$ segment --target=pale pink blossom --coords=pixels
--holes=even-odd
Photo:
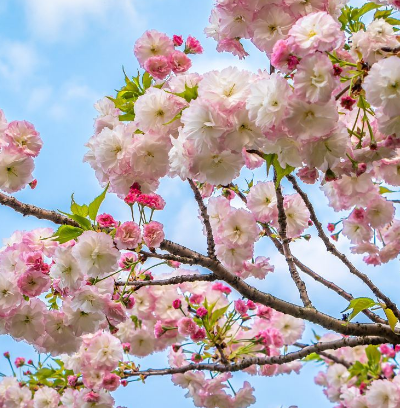
[[[160,55],[167,56],[174,51],[174,45],[172,40],[165,34],[159,32],[155,30],[148,30],[136,41],[134,49],[134,53],[140,64],[143,67],[146,60],[151,57]]]
[[[156,221],[152,221],[144,225],[143,230],[143,239],[146,245],[150,248],[158,248],[161,244],[161,243],[164,239],[165,235],[163,229],[163,225],[160,223]]]
[[[116,233],[114,239],[119,249],[132,249],[136,248],[141,241],[141,233],[139,225],[132,221],[128,221],[123,223],[116,229]]]
[[[153,56],[147,59],[144,63],[144,69],[149,73],[155,78],[162,80],[166,78],[170,74],[171,70],[171,65],[169,60],[166,56],[161,55],[157,56]]]

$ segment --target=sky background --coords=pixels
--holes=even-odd
[[[192,35],[200,39],[205,49],[204,55],[193,57],[193,71],[201,72],[233,65],[254,71],[268,67],[268,59],[249,44],[245,45],[251,56],[243,62],[228,54],[216,53],[214,40],[205,38],[203,30],[207,23],[212,4],[211,0],[55,0],[0,0],[0,106],[8,120],[27,120],[33,123],[43,138],[44,147],[36,162],[35,177],[39,180],[36,190],[27,189],[15,195],[21,201],[52,209],[68,210],[71,193],[75,192],[75,199],[81,203],[88,203],[101,191],[93,172],[82,160],[85,150],[84,145],[93,133],[94,103],[123,84],[122,65],[129,75],[134,75],[138,67],[132,51],[134,43],[146,29],[156,29],[169,34]],[[245,380],[250,380],[256,390],[257,408],[276,408],[296,405],[300,408],[324,408],[332,406],[324,396],[320,387],[314,385],[313,378],[320,368],[309,362],[299,375],[288,375],[271,378],[253,377],[238,373],[234,375],[233,385],[238,389]],[[162,181],[159,192],[167,202],[167,208],[156,218],[165,224],[168,238],[198,250],[204,250],[206,245],[197,216],[197,208],[189,187],[176,178]],[[117,404],[131,408],[146,406],[168,408],[193,407],[192,399],[184,399],[185,391],[173,385],[169,378],[148,378],[145,384],[133,383],[115,393]],[[371,293],[350,275],[337,260],[326,253],[321,243],[314,237],[310,243],[301,241],[293,245],[294,252],[304,263],[345,288],[355,296],[367,296]],[[289,275],[283,258],[275,252],[265,239],[257,244],[258,254],[269,256],[276,269],[265,281],[254,281],[257,287],[292,302],[299,303],[298,295]],[[0,210],[0,239],[8,237],[16,230],[24,230],[53,225],[45,221],[24,217],[3,206]],[[315,307],[338,317],[348,303],[304,276]],[[356,264],[390,294],[396,293],[396,286],[390,283],[398,280],[398,263],[378,269],[365,266],[359,257],[350,257]],[[109,194],[102,209],[122,221],[129,219],[129,208],[114,196]],[[34,356],[33,348],[25,344],[17,343],[7,336],[0,336],[0,351],[10,350],[14,359],[17,355]],[[321,193],[313,194],[316,209],[324,225],[328,222],[338,220],[340,216],[327,208],[327,201]],[[157,355],[144,360],[136,360],[144,367],[165,367],[167,363],[165,356]],[[311,326],[307,326],[302,342],[313,341]],[[346,251],[349,242],[341,238],[338,247]],[[0,359],[0,371],[8,373],[5,360]],[[314,327],[320,333],[324,333],[321,327]],[[245,178],[249,178],[253,175],[248,171]]]

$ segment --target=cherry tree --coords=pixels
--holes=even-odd
[[[229,382],[236,371],[265,377],[301,371],[304,361],[320,361],[324,368],[315,379],[331,402],[342,408],[400,408],[400,381],[396,356],[400,350],[399,309],[394,300],[334,243],[347,237],[346,250],[363,257],[364,264],[377,266],[396,260],[400,252],[400,220],[395,218],[395,190],[400,184],[400,49],[398,0],[384,0],[350,8],[344,0],[308,1],[217,0],[204,33],[216,40],[218,52],[231,52],[240,59],[247,57],[246,44],[250,40],[271,62],[254,73],[231,67],[201,75],[190,71],[193,59],[204,50],[197,39],[148,30],[134,44],[134,53],[142,69],[133,78],[125,73],[122,88],[94,104],[98,113],[84,159],[93,169],[104,191],[89,204],[79,204],[72,195],[70,209],[62,212],[23,203],[10,195],[28,186],[35,189],[34,162],[42,147],[41,137],[31,122],[7,120],[0,109],[0,190],[0,203],[20,213],[53,222],[56,227],[14,232],[0,251],[0,332],[31,344],[38,352],[48,354],[50,363],[15,359],[5,352],[12,374],[0,380],[0,408],[115,407],[112,392],[136,379],[150,382],[152,376],[170,376],[173,383],[185,389],[197,408],[245,408],[255,403],[254,387],[247,381],[236,391]],[[203,228],[206,254],[165,237],[163,224],[156,219],[167,203],[156,191],[166,177],[176,177],[191,187]],[[326,249],[326,258],[337,257],[346,273],[358,279],[372,296],[354,298],[349,291],[317,270],[313,270],[291,252],[299,240],[313,247],[320,240]],[[268,241],[285,262],[285,270],[298,290],[295,304],[258,288],[249,278],[267,281],[274,269],[269,256],[255,248],[256,241]],[[314,306],[303,277],[307,276],[346,301],[347,309],[330,315]],[[130,210],[131,219],[119,220],[99,210],[107,194],[116,194]],[[338,217],[326,226],[320,223],[313,199],[321,193]],[[169,367],[143,368],[140,359],[156,352],[168,352]],[[314,339],[302,339],[307,323],[319,327]],[[245,170],[254,170],[254,179],[245,180]]]

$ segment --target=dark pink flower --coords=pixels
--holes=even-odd
[[[199,54],[203,53],[203,48],[200,43],[195,37],[189,36],[186,41],[185,48],[185,53],[188,54]]]

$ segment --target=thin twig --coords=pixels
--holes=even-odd
[[[322,284],[329,289],[332,290],[345,299],[350,302],[353,298],[354,299],[352,295],[334,283],[324,278],[318,274],[310,268],[303,264],[297,257],[293,256],[294,263],[301,271],[305,273],[311,277],[316,281]],[[279,252],[283,255],[283,251],[282,244],[274,237],[272,231],[266,224],[264,227],[264,231],[266,234],[272,241]],[[367,309],[362,312],[368,317],[375,323],[386,324],[386,321],[374,313]]]
[[[323,351],[319,351],[318,354],[338,364],[340,364],[347,368],[348,369],[350,368],[352,364],[348,363],[348,362],[333,355]],[[297,343],[297,342],[293,344],[295,347],[304,348],[308,346],[306,345],[301,343]]]
[[[204,224],[206,229],[207,239],[207,253],[210,258],[216,259],[215,252],[215,244],[212,229],[206,207],[204,203],[199,190],[193,180],[188,179],[189,184],[193,191],[196,202],[197,201]]]
[[[350,85],[347,86],[340,92],[335,96],[335,99],[336,101],[340,99],[340,97],[346,93],[350,88]]]
[[[124,286],[125,284],[128,286],[134,286],[136,291],[137,290],[142,287],[149,286],[160,286],[173,285],[180,284],[188,282],[197,282],[201,281],[206,282],[210,282],[214,281],[219,278],[213,274],[195,274],[191,275],[182,275],[176,276],[166,279],[160,280],[138,281],[133,281],[123,282],[119,281],[115,282],[115,286]]]
[[[301,299],[305,307],[312,307],[312,304],[307,292],[306,286],[304,282],[301,278],[295,266],[293,256],[291,252],[289,244],[290,240],[287,236],[287,221],[285,212],[284,207],[284,200],[282,192],[280,185],[278,185],[276,189],[277,204],[278,210],[278,215],[279,233],[281,238],[282,244],[283,253],[287,262],[292,279],[296,285],[298,289]],[[275,172],[274,181],[276,182],[277,178]]]
[[[400,312],[394,302],[388,297],[370,280],[368,276],[357,269],[343,253],[342,253],[333,245],[324,231],[322,225],[318,219],[314,210],[313,206],[308,198],[307,194],[300,188],[294,176],[288,175],[287,177],[296,191],[302,198],[310,213],[310,217],[316,227],[319,236],[324,243],[327,251],[331,253],[338,258],[348,267],[349,271],[363,281],[371,290],[377,298],[385,302],[386,306],[391,309],[397,318],[400,319]]]

